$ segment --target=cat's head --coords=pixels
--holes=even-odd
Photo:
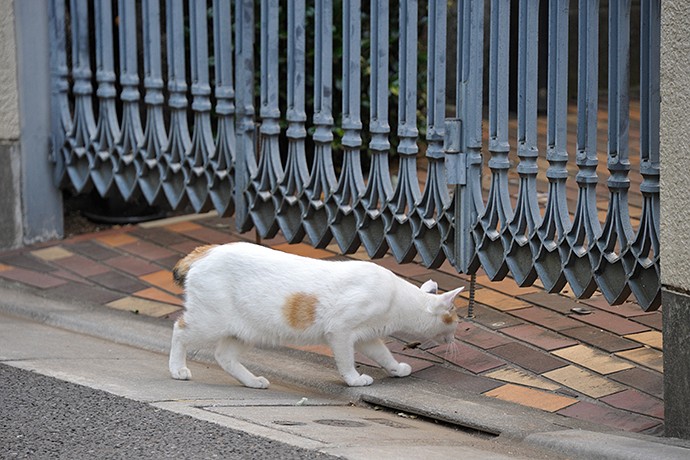
[[[431,315],[431,326],[429,331],[435,340],[445,343],[449,343],[453,341],[459,319],[454,301],[459,294],[465,287],[461,287],[441,294],[438,293],[438,284],[430,279],[419,288],[424,292],[429,294],[426,306],[427,313]]]

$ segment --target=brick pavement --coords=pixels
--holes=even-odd
[[[646,313],[632,302],[610,307],[600,296],[579,302],[568,295],[549,295],[538,286],[520,288],[511,279],[493,283],[479,272],[474,319],[467,318],[458,325],[456,344],[439,346],[429,342],[414,348],[407,347],[407,337],[391,337],[388,344],[394,354],[412,365],[414,377],[440,383],[461,392],[477,393],[558,414],[600,423],[618,429],[657,435],[663,433],[661,312]],[[179,258],[199,245],[254,239],[254,233],[236,234],[232,220],[210,214],[180,217],[102,231],[0,253],[0,283],[21,283],[46,297],[88,303],[132,312],[170,322],[182,311],[181,290],[172,283],[171,270]],[[430,278],[435,279],[443,290],[468,284],[469,276],[458,274],[447,262],[438,270],[430,270],[416,263],[398,265],[391,256],[376,261],[418,285]],[[276,249],[316,258],[341,259],[336,245],[317,250],[304,243],[291,245],[278,237],[262,243]],[[467,317],[467,292],[458,301],[462,317]],[[301,347],[305,352],[329,354],[328,347]],[[349,258],[367,258],[361,250]],[[361,366],[370,364],[364,357],[357,357]],[[584,308],[586,314],[576,313],[573,308]]]

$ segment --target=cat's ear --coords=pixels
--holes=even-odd
[[[455,308],[454,301],[459,294],[464,290],[464,287],[460,287],[451,291],[441,294],[442,303],[446,306],[449,311]]]
[[[432,294],[436,294],[438,291],[438,287],[437,283],[432,280],[428,280],[419,288],[424,292]]]

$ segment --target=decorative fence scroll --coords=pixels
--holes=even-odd
[[[344,254],[363,248],[373,259],[390,252],[400,263],[415,260],[436,268],[447,259],[461,272],[474,273],[481,267],[493,281],[510,275],[522,287],[540,280],[548,292],[559,292],[568,284],[576,296],[586,299],[599,289],[611,304],[621,303],[632,293],[644,310],[659,308],[659,66],[660,0],[640,0],[638,24],[631,24],[631,0],[610,0],[604,9],[598,1],[528,0],[432,2],[373,0],[369,1],[184,0],[51,0],[53,99],[53,160],[57,185],[81,193],[95,188],[99,194],[200,212],[213,208],[222,216],[234,215],[237,228],[271,238],[280,230],[291,244],[305,239],[318,248],[335,242]],[[630,91],[631,42],[639,44],[639,91]],[[630,135],[630,100],[640,104],[639,148]],[[607,105],[607,147],[598,144],[599,106]],[[545,115],[539,112],[538,75],[547,75]],[[577,18],[577,59],[569,49],[569,24]],[[599,69],[601,41],[608,45],[608,69]],[[630,188],[641,200],[641,209],[629,205]],[[608,39],[600,36],[601,17],[607,17]],[[548,34],[540,36],[539,23],[547,14]],[[510,62],[516,62],[516,85],[511,86]],[[631,168],[637,164],[641,183],[631,179]],[[602,102],[601,72],[609,78]],[[539,40],[548,51],[546,60],[539,58]],[[510,95],[516,95],[515,115],[511,114]]]

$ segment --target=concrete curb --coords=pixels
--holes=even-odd
[[[383,370],[370,368],[366,371],[377,380],[373,386],[361,388],[347,388],[340,380],[332,360],[323,356],[291,349],[252,351],[247,358],[248,367],[257,373],[285,384],[321,392],[332,397],[389,408],[443,421],[469,429],[550,450],[576,458],[646,459],[650,458],[681,459],[690,458],[690,441],[611,431],[607,428],[479,395],[455,393],[441,385],[415,378],[399,379],[385,378]],[[160,320],[102,307],[47,299],[26,288],[0,284],[0,311],[49,325],[135,347],[167,354],[172,327]],[[214,363],[212,351],[200,351],[190,358],[198,361]]]

